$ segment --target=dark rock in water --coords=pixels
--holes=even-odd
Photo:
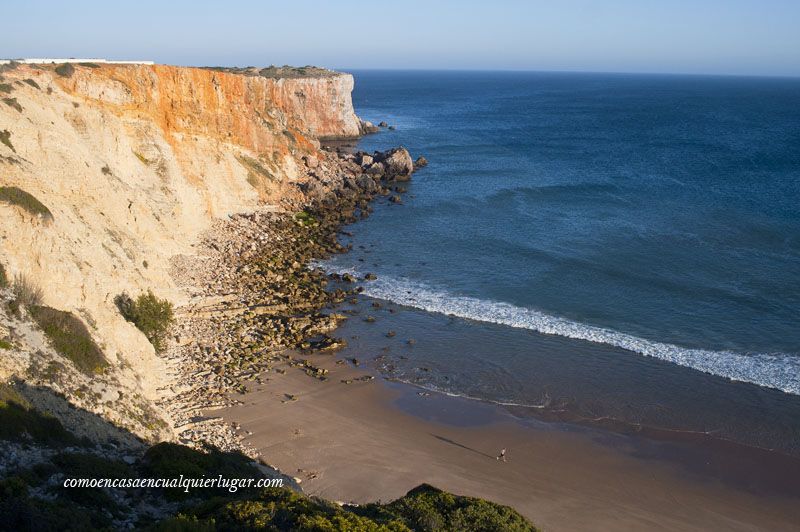
[[[389,126],[388,129],[394,131],[392,130],[396,130],[396,127],[394,126]]]
[[[364,277],[364,279],[369,281],[374,280],[378,279],[377,278],[376,274],[372,273],[367,273]]]
[[[421,168],[422,168],[428,165],[428,160],[423,156],[419,156],[414,163],[414,166],[415,170]]]
[[[384,128],[388,127],[388,123],[384,121],[381,121],[378,125],[378,127],[382,127]]]
[[[370,122],[361,120],[360,125],[361,134],[367,134],[379,132],[379,128]]]
[[[391,338],[395,336],[396,336],[396,332],[392,330],[391,330],[386,333],[386,337]]]
[[[407,192],[407,189],[405,187],[399,186],[395,186],[394,189],[395,192],[399,193],[403,193]]]
[[[342,281],[346,282],[351,283],[355,282],[356,280],[351,274],[347,273],[346,272],[343,276],[342,274]]]
[[[356,367],[360,365],[359,361],[355,358],[351,358],[350,361]]]
[[[372,316],[367,316],[364,320],[365,322],[369,323],[373,323],[377,320]]]
[[[389,202],[395,204],[401,204],[403,203],[401,198],[397,195],[394,195],[390,197]]]
[[[410,339],[408,339],[406,343],[409,345],[414,345],[416,344],[416,340],[412,338]]]
[[[381,303],[375,301],[372,303],[372,307],[375,308],[380,308],[382,307]]]

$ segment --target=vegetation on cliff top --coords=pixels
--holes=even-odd
[[[134,324],[144,334],[158,353],[164,351],[167,332],[174,319],[173,305],[168,300],[159,298],[149,291],[141,294],[134,301],[129,295],[124,293],[116,297],[114,301],[123,317]]]
[[[204,67],[210,70],[252,76],[257,76],[274,79],[322,78],[335,76],[339,74],[338,72],[320,67],[309,65],[301,67],[295,67],[287,65],[281,66],[272,65],[266,68],[252,67],[223,67],[219,66],[211,67]]]
[[[70,63],[64,63],[59,65],[55,68],[55,72],[60,76],[65,77],[70,77],[74,74],[75,70],[74,66]]]

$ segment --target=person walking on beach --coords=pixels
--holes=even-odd
[[[504,448],[502,449],[501,449],[499,454],[496,458],[496,460],[501,460],[504,462],[506,462],[506,449]]]

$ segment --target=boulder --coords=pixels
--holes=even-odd
[[[360,165],[365,168],[370,166],[374,161],[373,157],[367,154],[362,154],[360,158]]]
[[[408,151],[404,147],[399,147],[383,152],[377,152],[375,158],[376,160],[383,163],[385,167],[385,178],[394,180],[404,181],[409,179],[411,174],[414,170],[414,163]]]
[[[419,156],[414,163],[414,170],[424,167],[428,165],[428,160],[423,156]]]
[[[361,134],[367,134],[379,132],[379,128],[369,121],[365,121],[361,120],[360,125]]]
[[[366,167],[366,172],[371,175],[379,176],[383,177],[386,172],[386,169],[383,163],[379,162],[375,162],[367,168]]]
[[[378,127],[380,127],[384,128],[388,127],[388,123],[384,121],[381,121],[378,125]]]

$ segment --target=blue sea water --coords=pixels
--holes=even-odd
[[[379,206],[369,219],[354,226],[354,253],[335,257],[325,265],[330,269],[377,273],[378,281],[365,284],[366,294],[422,310],[621,349],[712,375],[800,395],[800,79],[561,73],[356,71],[353,98],[357,113],[365,119],[397,126],[362,139],[358,148],[368,151],[404,144],[414,156],[425,155],[431,164],[413,176],[402,206]],[[492,364],[504,366],[503,343],[494,349]]]

